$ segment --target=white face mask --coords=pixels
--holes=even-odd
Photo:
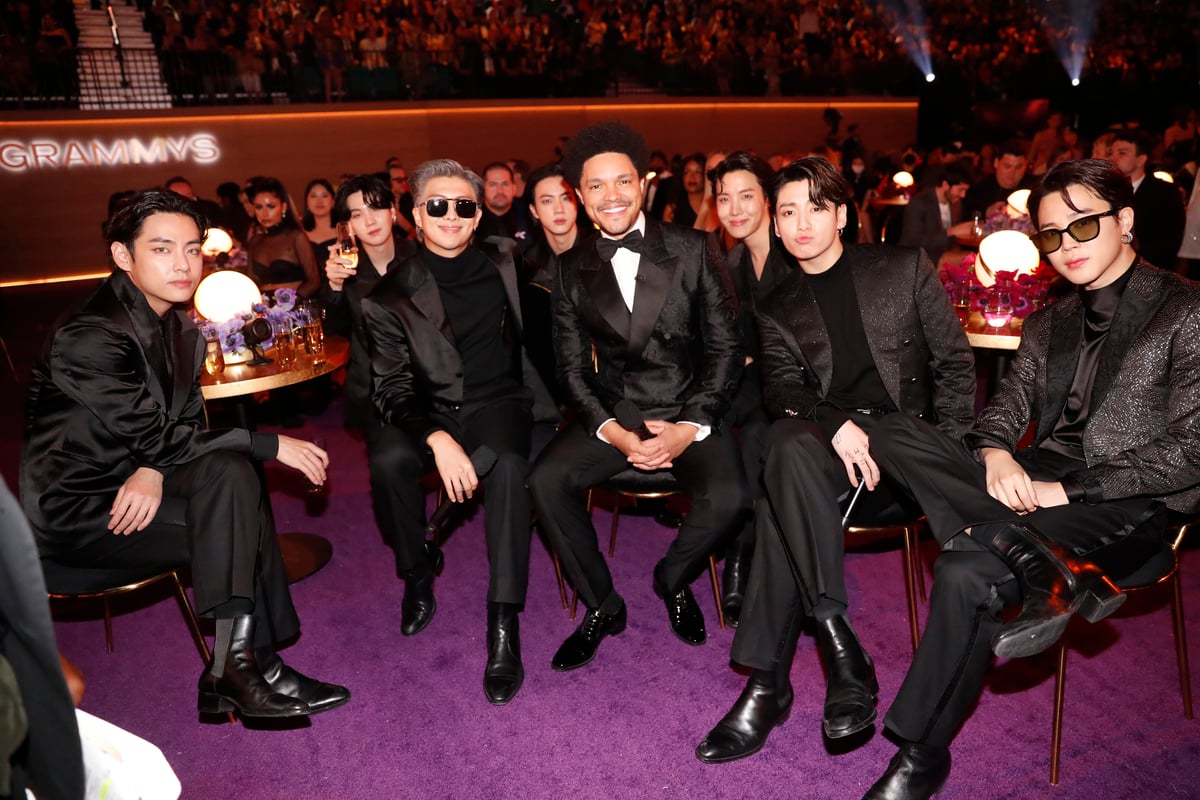
[[[851,165],[851,170],[853,174],[857,176],[862,174],[865,170],[865,165]]]

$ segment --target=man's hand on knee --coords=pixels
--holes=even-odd
[[[135,531],[144,530],[154,518],[161,503],[163,492],[163,474],[145,466],[136,470],[125,482],[119,490],[110,511],[110,521],[107,528],[115,534],[127,535]]]

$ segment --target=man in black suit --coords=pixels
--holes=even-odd
[[[940,791],[951,770],[950,744],[977,701],[994,652],[1004,658],[1032,655],[1053,645],[1076,612],[1095,623],[1121,605],[1120,582],[1153,580],[1174,562],[1164,536],[1168,509],[1193,516],[1200,503],[1200,297],[1196,285],[1149,265],[1133,250],[1134,198],[1128,180],[1106,160],[1087,159],[1052,166],[1029,200],[1035,243],[1050,265],[1075,289],[1025,321],[1020,346],[1002,383],[965,438],[953,441],[917,419],[894,417],[881,422],[871,442],[875,459],[917,499],[940,546],[924,637],[884,722],[901,747],[865,800],[925,800]],[[1021,612],[1002,623],[1002,611],[1014,607]],[[1020,446],[1033,422],[1032,442]]]
[[[957,162],[951,162],[943,168],[932,170],[930,185],[914,196],[904,209],[899,245],[924,249],[935,267],[939,265],[943,254],[951,244],[952,237],[969,234],[973,225],[970,221],[962,222],[962,201],[970,186],[971,175],[965,166]]]
[[[877,686],[873,665],[850,624],[843,568],[844,548],[843,508],[861,481],[869,491],[858,498],[851,517],[857,524],[878,524],[907,511],[870,456],[874,428],[889,415],[925,418],[950,435],[961,435],[971,423],[974,400],[974,363],[965,334],[929,260],[919,250],[842,244],[841,233],[852,198],[849,183],[827,160],[807,156],[779,171],[773,187],[776,231],[797,265],[758,308],[763,396],[768,413],[777,420],[767,433],[763,473],[766,495],[756,506],[757,548],[732,659],[753,669],[745,688],[731,710],[696,748],[697,757],[708,764],[732,761],[756,753],[790,710],[793,696],[789,675],[800,622],[810,617],[829,672],[822,729],[829,738],[847,737],[868,727],[875,718]]]
[[[685,642],[699,645],[705,640],[704,621],[689,586],[744,513],[746,492],[732,434],[720,427],[744,361],[731,304],[710,253],[711,242],[701,233],[649,220],[641,210],[648,153],[642,136],[619,122],[591,125],[569,141],[563,161],[568,180],[576,187],[583,207],[602,235],[564,254],[554,288],[554,331],[559,375],[576,418],[542,453],[530,474],[530,486],[548,537],[588,609],[583,622],[553,656],[555,670],[579,668],[593,659],[600,640],[625,628],[626,604],[615,589],[580,492],[632,466],[647,471],[671,469],[692,499],[692,509],[667,553],[654,569],[654,589],[665,601],[672,630]],[[626,400],[645,421],[640,430],[628,430],[616,421],[617,405]]]
[[[404,635],[415,635],[428,625],[437,609],[431,586],[444,561],[440,549],[424,539],[426,497],[419,478],[435,466],[448,496],[456,504],[471,498],[481,483],[486,490],[485,525],[490,571],[488,595],[488,659],[483,678],[486,698],[497,706],[511,701],[525,677],[520,654],[518,615],[525,601],[530,547],[530,498],[525,484],[533,420],[556,420],[557,412],[521,347],[522,328],[518,272],[511,252],[472,243],[480,221],[483,186],[480,177],[447,159],[426,162],[409,173],[415,196],[414,218],[423,235],[421,250],[384,276],[362,303],[365,327],[371,338],[371,369],[374,403],[381,425],[371,449],[371,475],[382,526],[396,552],[397,570],[406,579],[400,626]],[[480,476],[470,454],[488,447],[496,457],[489,471]]]
[[[484,183],[484,204],[476,236],[481,242],[494,237],[514,239],[522,250],[533,244],[533,225],[523,204],[515,201],[515,178],[512,168],[504,162],[493,162],[484,167],[482,175]]]
[[[187,315],[175,307],[189,301],[201,277],[200,243],[207,223],[192,202],[173,192],[155,189],[138,193],[110,219],[106,228],[114,270],[81,309],[55,328],[33,372],[28,395],[26,435],[21,467],[21,499],[43,556],[67,566],[112,569],[118,577],[134,570],[159,571],[190,563],[197,609],[216,620],[215,657],[198,684],[201,712],[240,711],[243,716],[284,717],[304,715],[339,706],[350,698],[346,689],[309,679],[282,663],[274,643],[294,637],[300,629],[283,570],[268,499],[251,459],[275,458],[317,484],[325,481],[327,453],[307,441],[239,429],[207,430],[199,381],[205,343]]]
[[[1152,264],[1166,270],[1174,270],[1186,223],[1186,206],[1183,194],[1178,187],[1147,173],[1146,168],[1150,147],[1146,135],[1139,131],[1123,129],[1115,132],[1111,145],[1109,159],[1131,182],[1134,189],[1134,244],[1139,254]]]
[[[963,201],[964,218],[978,214],[985,218],[993,214],[1007,203],[1007,198],[1015,191],[1022,188],[1031,188],[1033,181],[1026,176],[1028,146],[1020,140],[1012,139],[1006,141],[997,148],[993,163],[993,173],[979,181],[968,190]]]

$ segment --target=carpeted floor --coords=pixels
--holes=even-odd
[[[197,721],[195,684],[202,666],[175,603],[165,594],[114,618],[116,652],[106,654],[99,617],[58,621],[59,647],[84,670],[88,686],[84,708],[156,743],[176,769],[188,798],[757,798],[858,799],[884,768],[895,748],[878,730],[852,748],[828,749],[819,732],[824,679],[810,639],[802,638],[792,674],[797,699],[790,719],[752,759],[721,766],[704,766],[692,756],[693,746],[729,707],[745,681],[727,662],[733,630],[719,630],[706,577],[694,586],[711,630],[706,646],[688,647],[671,636],[662,604],[652,593],[650,570],[673,534],[648,517],[624,516],[612,571],[629,605],[629,629],[604,643],[594,664],[566,675],[550,670],[550,656],[574,626],[560,604],[550,558],[535,540],[528,604],[521,620],[526,682],[508,707],[491,707],[483,697],[486,565],[480,513],[459,527],[446,544],[446,570],[435,586],[439,607],[431,627],[413,639],[399,635],[400,582],[372,519],[364,447],[341,429],[337,402],[298,432],[327,440],[333,460],[331,493],[320,509],[305,500],[301,479],[277,466],[267,469],[280,530],[312,530],[333,541],[333,561],[292,589],[305,632],[283,657],[306,673],[350,686],[352,702],[292,730],[267,730]],[[1073,630],[1060,787],[1047,785],[1053,666],[1048,656],[1002,664],[994,672],[977,710],[954,745],[955,770],[941,798],[1050,798],[1087,800],[1200,797],[1200,723],[1183,719],[1165,594],[1130,603],[1115,619]],[[878,664],[882,706],[891,701],[911,657],[899,552],[885,547],[848,556],[848,578],[857,630]],[[1184,570],[1185,602],[1200,615],[1200,564]],[[6,453],[12,452],[14,414],[6,414]],[[1199,683],[1200,651],[1193,645],[1192,681]],[[601,508],[594,517],[605,532],[610,516]]]

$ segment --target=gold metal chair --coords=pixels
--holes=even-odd
[[[1138,592],[1169,584],[1171,588],[1171,606],[1177,663],[1185,719],[1193,719],[1192,698],[1181,585],[1179,548],[1193,521],[1176,525],[1175,536],[1169,546],[1169,557],[1164,557],[1162,565],[1155,574],[1148,575],[1143,579],[1133,576],[1137,582],[1127,585],[1123,582],[1119,586],[1127,593]],[[1068,636],[1064,634],[1057,646],[1057,665],[1052,730],[1050,770],[1050,785],[1057,785],[1059,780],[1060,757],[1066,674]]]
[[[628,468],[588,491],[587,510],[592,511],[595,488],[605,489],[614,495],[614,501],[608,553],[609,558],[614,557],[617,532],[619,528],[621,506],[626,499],[635,503],[640,499],[664,499],[682,493],[683,489],[673,474],[667,470],[649,472]],[[726,628],[715,555],[709,554],[710,575],[720,629]],[[575,620],[577,609],[578,595],[573,591],[570,618]]]
[[[913,652],[919,646],[920,634],[917,597],[918,591],[923,602],[927,599],[923,570],[920,562],[918,546],[918,536],[920,528],[924,522],[924,516],[888,525],[870,526],[849,524],[845,530],[848,545],[869,542],[900,534],[903,542],[902,554],[908,612]]]
[[[110,599],[137,591],[169,578],[173,583],[178,603],[206,666],[211,660],[211,653],[200,630],[198,619],[179,575],[179,569],[169,570],[142,577],[135,572],[120,574],[110,570],[66,566],[44,558],[42,564],[49,596],[52,600],[85,600],[100,599],[103,603],[106,646],[110,654],[114,651]]]

